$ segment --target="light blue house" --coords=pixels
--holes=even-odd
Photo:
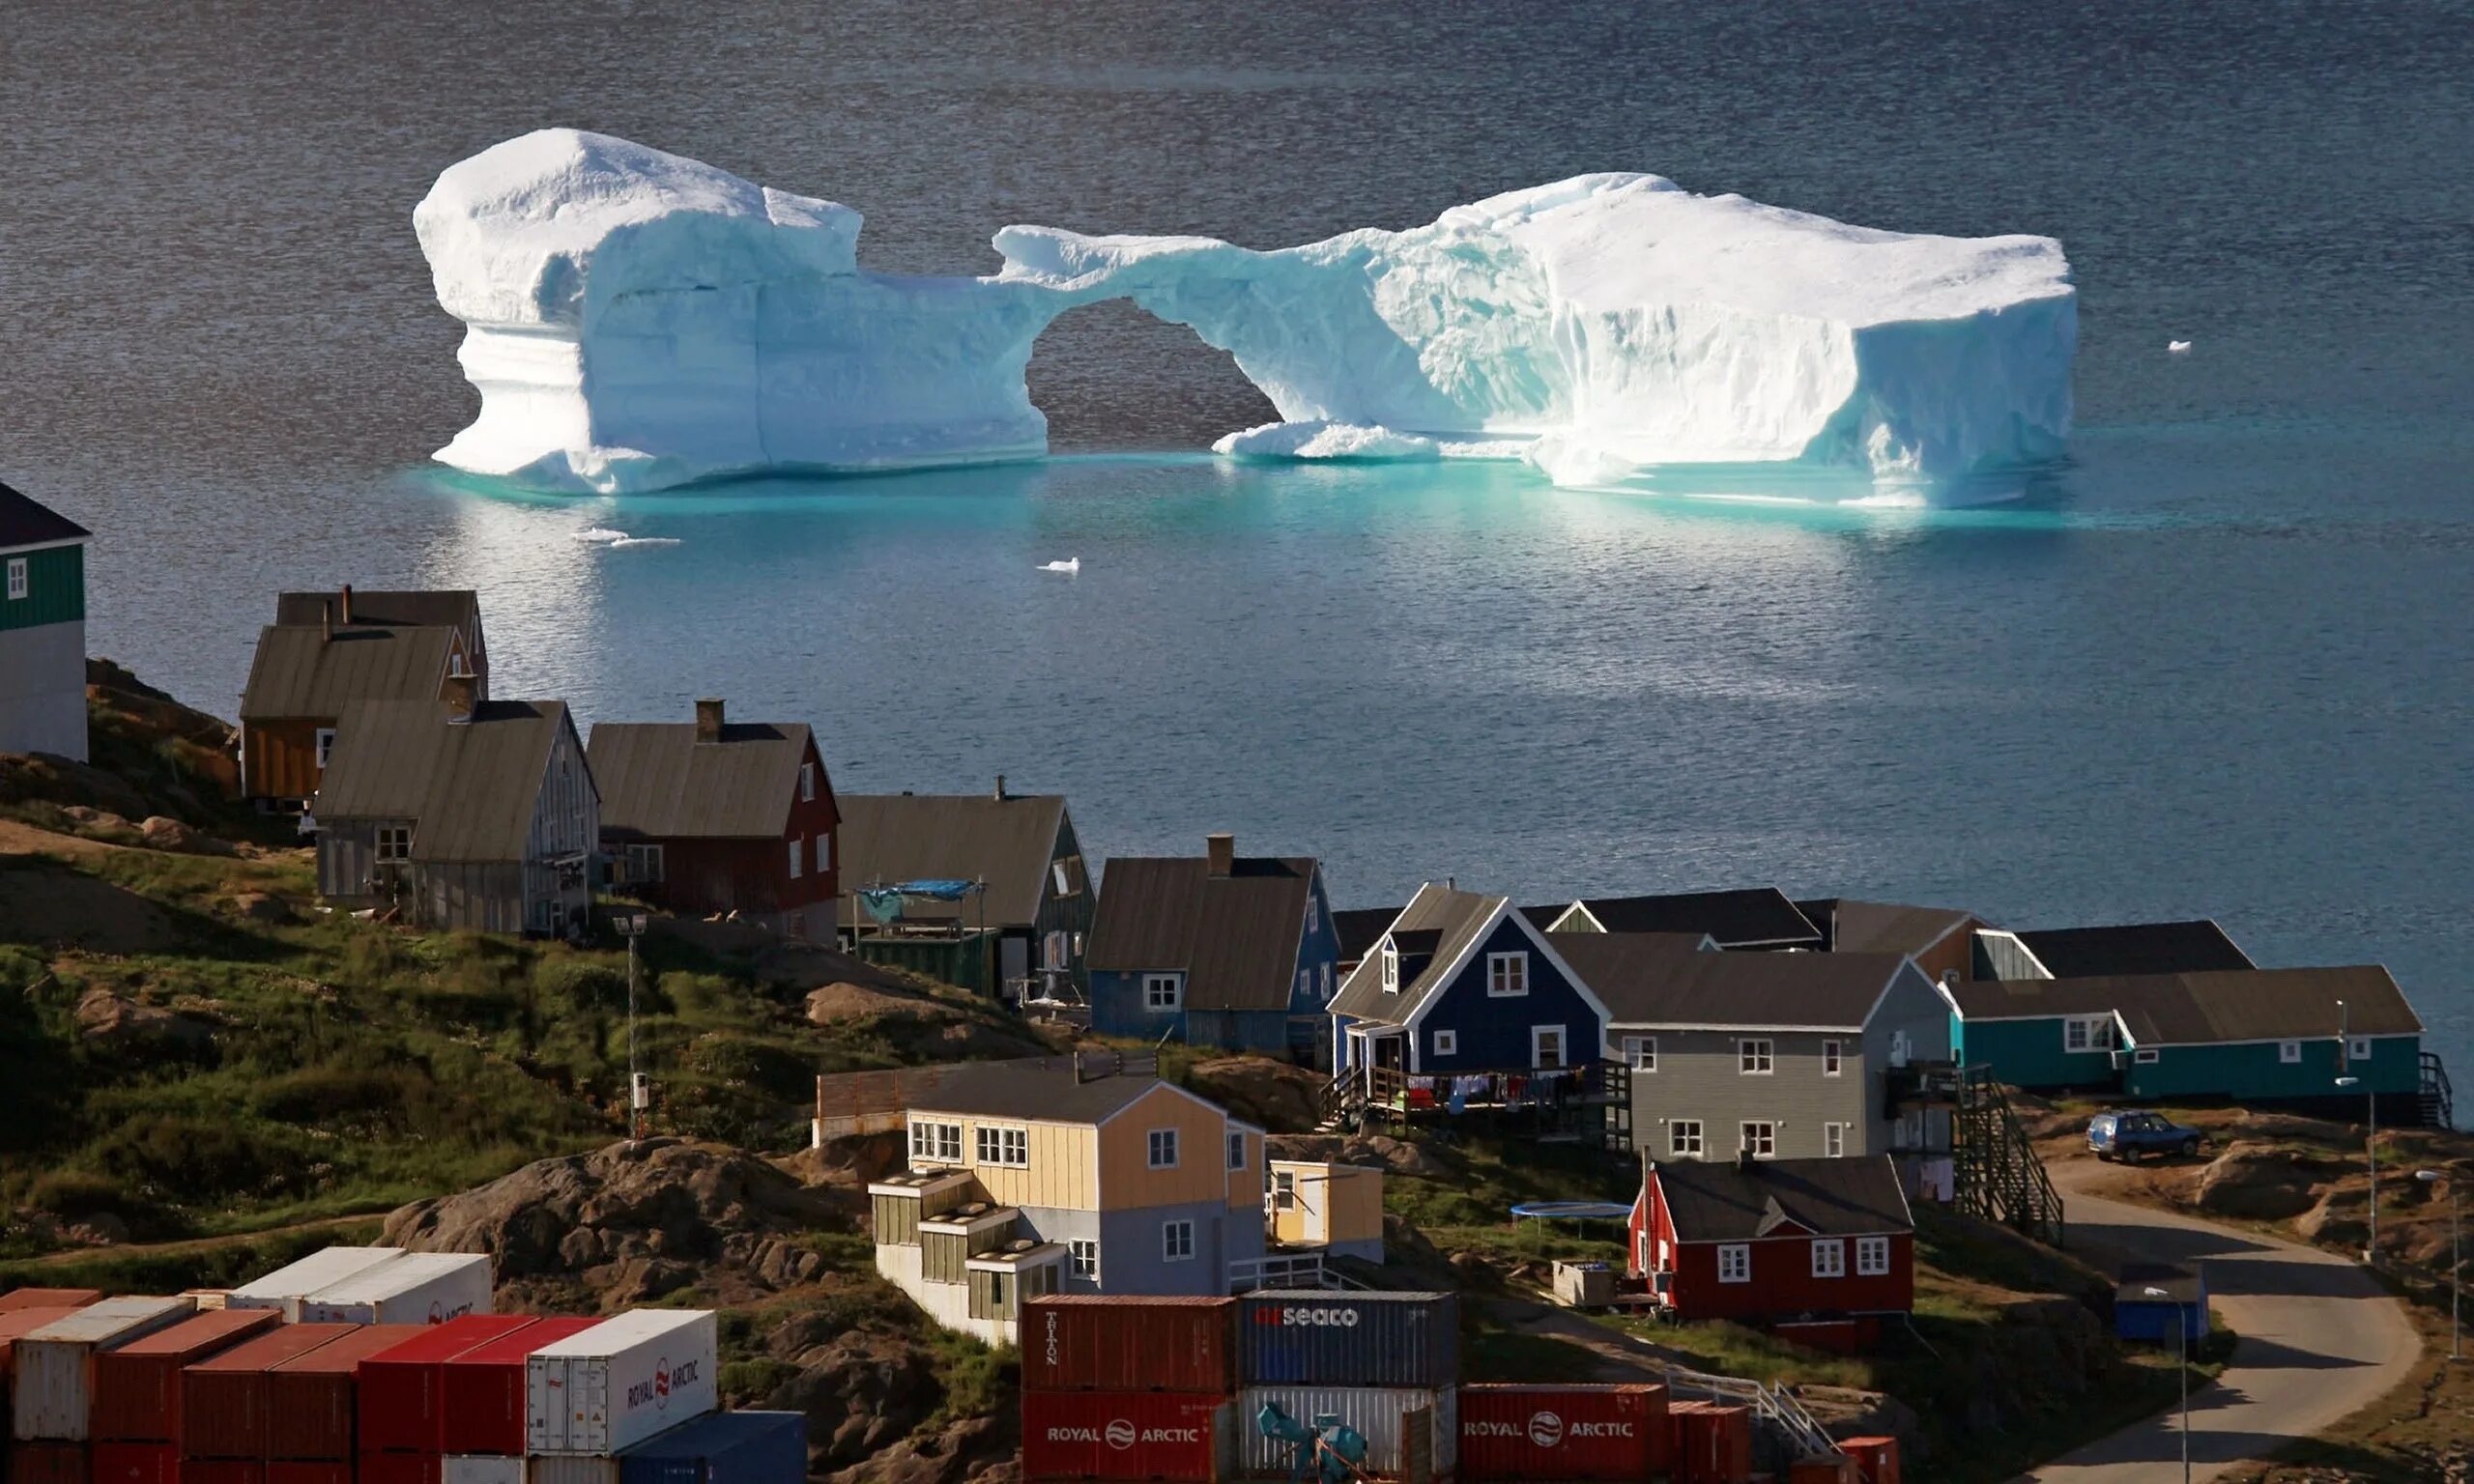
[[[1338,941],[1318,863],[1310,857],[1236,857],[1231,835],[1214,834],[1202,857],[1113,858],[1108,864],[1087,952],[1093,1029],[1100,1034],[1292,1056],[1310,1065],[1328,1046],[1326,1008],[1337,988]]]

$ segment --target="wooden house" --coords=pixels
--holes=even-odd
[[[865,958],[921,970],[951,983],[986,989],[1024,985],[1037,968],[1080,986],[1096,895],[1063,796],[1010,793],[1000,774],[990,793],[971,795],[839,795],[839,899],[833,903],[837,933]],[[914,881],[970,882],[973,890],[954,900],[923,896],[900,899],[898,918],[880,922],[860,900],[861,893]],[[970,950],[970,961],[958,961],[943,944],[959,944]]]
[[[1643,1182],[1629,1219],[1629,1266],[1678,1322],[1727,1320],[1758,1324],[1805,1342],[1845,1350],[1865,1344],[1883,1320],[1911,1313],[1913,1303],[1913,1221],[1899,1177],[1886,1157],[1665,1162],[1645,1158]]]
[[[675,913],[701,916],[730,913],[795,938],[833,937],[832,902],[838,892],[835,799],[823,760],[806,724],[729,722],[721,699],[703,699],[693,722],[599,724],[591,731],[587,754],[600,796],[600,841],[614,888]]]
[[[331,591],[289,591],[278,594],[274,622],[279,626],[319,629],[331,621],[338,627],[443,627],[456,630],[461,646],[456,672],[474,676],[477,700],[489,699],[490,668],[477,593],[470,589],[396,590],[357,590],[348,585]]]
[[[350,626],[330,620],[314,625],[271,625],[262,629],[240,708],[243,795],[265,806],[297,810],[320,790],[323,773],[337,743],[346,712],[362,701],[441,702],[454,680],[463,694],[476,687],[459,630],[441,626]]]
[[[1281,1248],[1314,1250],[1333,1257],[1350,1257],[1380,1265],[1384,1260],[1383,1171],[1377,1167],[1319,1160],[1270,1158],[1266,1208],[1271,1241]]]
[[[1913,959],[1920,970],[1936,983],[1971,977],[1975,972],[1975,930],[1985,926],[1974,914],[1955,909],[1832,898],[1795,900],[1794,905],[1822,933],[1824,950],[1834,953],[1893,954]]]
[[[87,760],[85,550],[92,532],[6,485],[0,483],[0,753],[46,753],[82,762]]]
[[[1331,914],[1336,939],[1336,973],[1342,981],[1372,952],[1402,909],[1399,905],[1387,907],[1336,910]]]
[[[1558,912],[1531,916],[1550,932],[1645,933],[1706,936],[1720,950],[1818,950],[1824,947],[1824,936],[1783,893],[1772,887],[1615,898],[1583,898]]]
[[[448,701],[361,701],[351,707],[317,798],[319,880],[322,896],[347,908],[368,907],[423,926],[553,936],[580,931],[589,922],[591,899],[590,863],[598,841],[598,798],[583,747],[563,701],[471,701],[471,677],[455,677]]]
[[[1337,987],[1338,941],[1318,864],[1313,858],[1238,857],[1230,835],[1214,834],[1201,857],[1118,857],[1108,862],[1105,894],[1096,910],[1086,956],[1092,1029],[1101,1034],[1289,1056],[1311,1065],[1329,1044],[1326,1007]]]

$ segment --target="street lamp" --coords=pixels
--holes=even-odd
[[[628,1135],[631,1141],[644,1138],[644,1122],[648,1103],[648,1084],[638,1064],[637,1011],[639,973],[638,943],[647,927],[647,915],[641,911],[617,913],[613,922],[627,942],[629,1113]]]
[[[2174,1298],[2163,1289],[2150,1286],[2142,1290],[2146,1298],[2171,1300],[2173,1306],[2177,1343],[2177,1360],[2181,1384],[2180,1423],[2179,1428],[2184,1484],[2190,1484],[2191,1472],[2189,1419],[2188,1349],[2188,1304]]]
[[[2377,1258],[2377,1223],[2378,1200],[2376,1136],[2376,1092],[2368,1076],[2339,1075],[2334,1084],[2342,1090],[2361,1086],[2366,1091],[2368,1109],[2367,1154],[2369,1174],[2369,1190],[2366,1263],[2375,1266]],[[2350,1045],[2349,1023],[2345,1002],[2341,999],[2336,1002],[2340,1013],[2339,1064],[2341,1073],[2348,1066]]]
[[[2451,1278],[2452,1298],[2451,1305],[2452,1344],[2449,1358],[2452,1362],[2462,1360],[2460,1321],[2462,1261],[2460,1244],[2460,1207],[2457,1182],[2450,1181]],[[2433,1168],[2416,1171],[2415,1179],[2435,1187],[2444,1177],[2442,1172]]]

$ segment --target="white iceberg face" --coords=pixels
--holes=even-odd
[[[1408,232],[1363,231],[1266,253],[1205,238],[1099,237],[1018,225],[995,236],[1005,266],[995,278],[880,276],[856,268],[856,212],[758,187],[708,166],[604,136],[544,129],[451,166],[415,214],[443,304],[471,327],[461,357],[484,409],[439,457],[459,467],[554,488],[640,489],[771,469],[851,470],[1029,456],[1045,450],[1045,425],[1021,382],[1033,341],[1058,312],[1103,298],[1128,298],[1229,353],[1296,430],[1256,429],[1223,440],[1221,451],[1254,457],[1525,456],[1561,483],[1609,484],[1678,471],[1812,471],[1927,497],[2057,456],[2069,430],[2076,300],[2059,244],[2041,237],[1953,239],[1873,231],[1727,196],[1698,197],[1654,175],[1592,175],[1459,207]]]

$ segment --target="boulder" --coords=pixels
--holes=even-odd
[[[2307,1241],[2352,1250],[2361,1248],[2369,1240],[2367,1189],[2362,1186],[2327,1188],[2294,1222],[2295,1231]]]
[[[1449,1166],[1417,1142],[1380,1134],[1277,1134],[1266,1137],[1267,1152],[1274,1158],[1338,1162],[1379,1168],[1393,1174],[1424,1179],[1449,1179]]]
[[[1321,1118],[1320,1099],[1329,1079],[1324,1073],[1260,1056],[1223,1056],[1196,1063],[1190,1071],[1194,1090],[1230,1109],[1234,1114],[1273,1132],[1311,1129]]]
[[[2202,1212],[2247,1219],[2285,1220],[2309,1212],[2315,1201],[2313,1173],[2292,1156],[2261,1142],[2243,1140],[2230,1144],[2202,1170],[2193,1203]]]
[[[78,1039],[91,1044],[113,1049],[187,1049],[203,1045],[212,1041],[215,1026],[201,1017],[176,1011],[140,1004],[102,985],[94,985],[82,994],[74,1011]]]
[[[236,849],[227,842],[215,839],[177,819],[158,814],[146,817],[139,826],[142,842],[147,848],[175,853],[217,855],[233,855]]]

